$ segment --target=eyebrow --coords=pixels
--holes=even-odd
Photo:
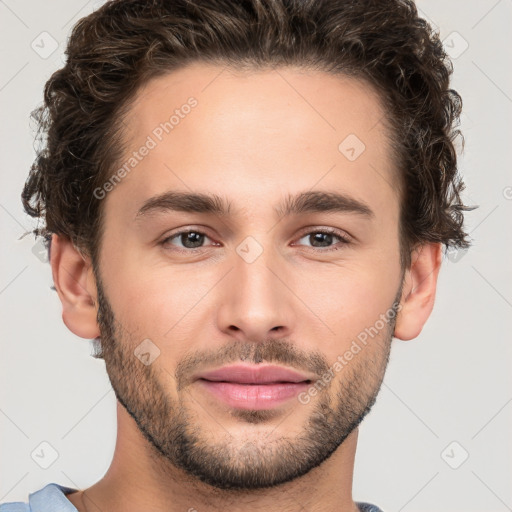
[[[293,195],[289,194],[279,206],[273,208],[278,217],[322,212],[333,213],[350,213],[360,215],[369,219],[376,216],[367,204],[348,195],[335,192],[317,191],[308,191]],[[136,221],[145,216],[156,213],[171,211],[177,211],[191,213],[213,214],[225,216],[233,213],[231,202],[224,198],[215,194],[195,193],[190,193],[174,191],[169,191],[147,199],[134,217]]]

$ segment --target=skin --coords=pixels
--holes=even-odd
[[[72,332],[86,339],[102,337],[106,368],[118,398],[118,435],[112,464],[104,477],[88,489],[67,495],[79,512],[154,510],[260,510],[357,511],[351,492],[358,425],[375,400],[385,371],[393,336],[405,341],[417,337],[432,310],[441,259],[440,244],[425,244],[413,250],[411,267],[400,267],[397,179],[382,118],[386,114],[371,86],[349,78],[290,68],[244,72],[198,63],[150,81],[138,94],[125,120],[126,157],[139,148],[158,125],[192,96],[199,104],[104,198],[105,231],[97,270],[89,259],[63,236],[53,235],[51,261],[54,282],[63,306],[63,321]],[[348,350],[357,336],[393,307],[396,300],[400,302],[398,317],[384,326],[306,405],[294,399],[270,411],[243,411],[225,405],[206,393],[192,378],[193,374],[237,361],[274,363],[307,373],[315,382]],[[286,195],[312,190],[337,191],[364,202],[374,212],[372,218],[352,212],[316,213],[279,217],[274,209]],[[232,205],[229,215],[159,211],[136,220],[136,212],[148,198],[169,190],[210,193],[228,198]],[[179,236],[160,245],[165,238],[187,229],[207,234],[199,252],[190,253]],[[364,142],[366,150],[352,162],[337,149],[341,141],[351,132]],[[148,337],[161,352],[149,366],[143,365],[132,353]],[[236,249],[250,235],[264,251],[249,264]],[[333,236],[317,243],[313,234],[326,227],[351,236],[348,244]],[[178,452],[184,436],[196,442],[187,451],[197,464],[193,472]],[[214,462],[231,471],[222,483],[215,480]]]

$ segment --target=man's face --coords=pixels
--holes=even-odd
[[[138,95],[125,120],[126,154],[119,168],[138,150],[137,163],[104,199],[105,228],[97,273],[100,327],[105,363],[115,393],[162,461],[219,488],[254,488],[272,486],[304,475],[329,457],[367,414],[377,395],[387,363],[402,280],[399,244],[399,199],[387,141],[381,121],[384,113],[375,93],[366,84],[351,79],[289,69],[238,74],[219,67],[196,64],[150,82]],[[293,384],[215,383],[205,379],[206,373],[227,366],[259,367],[274,365],[297,371],[299,378]],[[167,192],[216,195],[231,206],[225,213],[202,211],[199,201],[188,201],[194,211],[169,210],[170,201],[147,202]],[[285,216],[290,197],[313,192],[344,195],[343,209],[322,211],[311,196]],[[173,113],[172,128],[162,129]]]

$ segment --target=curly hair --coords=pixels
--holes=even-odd
[[[436,32],[420,17],[413,0],[110,0],[75,25],[68,42],[66,64],[51,76],[45,86],[43,104],[31,113],[38,125],[39,148],[22,193],[23,206],[28,214],[44,221],[44,226],[32,230],[36,236],[43,236],[49,251],[52,232],[67,237],[97,263],[103,229],[102,202],[92,192],[107,181],[124,151],[122,121],[139,89],[150,80],[194,62],[202,62],[249,69],[280,66],[295,66],[353,77],[371,85],[378,92],[386,111],[384,122],[391,135],[391,150],[398,177],[397,188],[400,192],[400,238],[402,266],[410,266],[412,249],[421,243],[436,242],[459,248],[469,248],[468,235],[463,231],[464,211],[473,209],[463,205],[460,195],[464,185],[458,172],[454,139],[462,133],[457,128],[463,102],[458,93],[449,88],[453,67]]]

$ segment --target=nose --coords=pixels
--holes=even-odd
[[[229,274],[228,281],[223,287],[219,300],[219,306],[217,316],[218,327],[223,332],[240,341],[264,341],[270,337],[277,338],[290,336],[295,322],[295,313],[293,307],[293,294],[287,286],[287,274],[280,263],[276,254],[269,250],[264,250],[257,260],[249,263],[235,253],[233,261],[234,267]]]

